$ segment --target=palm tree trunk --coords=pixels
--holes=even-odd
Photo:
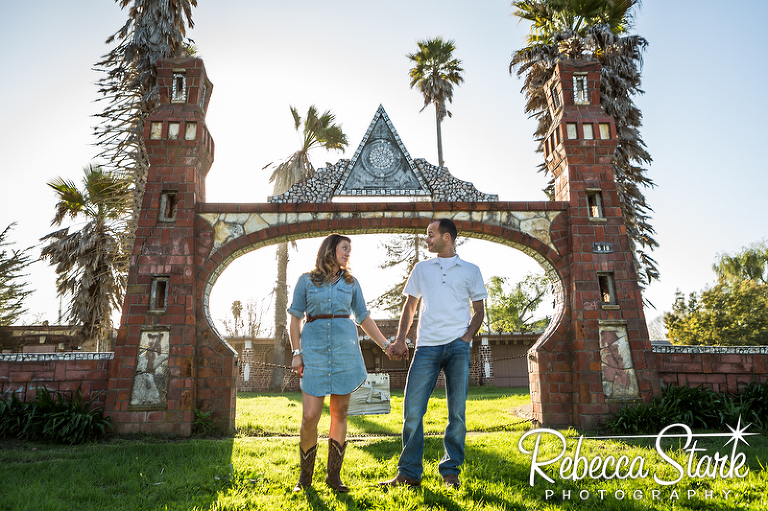
[[[288,303],[287,282],[288,247],[287,243],[281,243],[277,245],[277,276],[275,292],[275,324],[273,358],[273,363],[281,366],[285,364],[286,313]],[[278,391],[282,390],[284,379],[285,369],[274,367],[270,384],[270,391]]]
[[[443,168],[444,162],[443,163],[442,141],[441,128],[440,109],[438,104],[435,104],[436,112],[436,122],[437,140],[438,158],[439,166]]]

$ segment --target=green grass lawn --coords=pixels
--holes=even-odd
[[[16,442],[0,443],[0,510],[212,510],[281,509],[394,510],[405,509],[464,510],[581,509],[638,510],[667,509],[763,510],[768,508],[766,465],[768,461],[768,439],[764,436],[748,436],[749,447],[742,446],[750,472],[744,479],[684,479],[666,488],[648,479],[577,480],[561,479],[552,465],[543,470],[556,481],[549,484],[538,475],[534,487],[528,484],[532,459],[518,450],[518,442],[527,429],[511,411],[529,401],[528,395],[512,389],[472,389],[468,405],[467,457],[462,474],[463,487],[456,491],[443,488],[436,466],[442,454],[442,439],[436,435],[425,439],[425,473],[422,489],[379,490],[375,482],[395,475],[401,440],[396,436],[367,437],[351,441],[342,476],[352,490],[349,494],[336,494],[322,483],[328,444],[321,441],[313,488],[296,496],[290,493],[298,474],[297,440],[296,435],[300,411],[299,394],[241,395],[238,399],[238,434],[235,438],[214,439],[164,440],[152,438],[116,438],[76,447]],[[580,452],[586,456],[642,456],[648,460],[647,469],[672,479],[669,468],[655,454],[653,441],[584,440]],[[402,392],[392,398],[392,414],[350,418],[350,434],[398,434],[401,420]],[[444,426],[444,399],[438,391],[429,410],[425,427],[428,432],[440,432]],[[560,451],[559,441],[553,434],[542,435],[540,457],[553,455]],[[575,451],[579,431],[564,430],[569,455]],[[697,442],[728,454],[721,437]],[[684,465],[688,453],[666,446],[670,456]],[[327,418],[320,429],[327,434]],[[722,497],[722,491],[731,491],[727,498]],[[626,496],[617,500],[617,490]],[[697,492],[688,499],[688,490]]]
[[[238,436],[269,436],[298,435],[301,417],[301,392],[288,392],[280,394],[238,393],[236,425]],[[467,403],[467,426],[469,431],[494,431],[527,428],[527,424],[514,413],[515,409],[531,402],[527,389],[486,387],[471,387]],[[391,410],[389,414],[358,416],[350,416],[348,420],[348,436],[371,435],[400,435],[402,424],[403,390],[393,390],[391,394]],[[439,389],[434,392],[424,419],[425,434],[440,433],[444,430],[447,411],[444,390]],[[326,400],[324,412],[318,430],[327,434],[330,421],[328,413],[328,400]]]

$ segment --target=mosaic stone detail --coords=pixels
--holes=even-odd
[[[60,353],[16,353],[0,354],[0,362],[34,362],[57,361],[89,361],[112,360],[115,354],[111,352],[89,352],[85,353],[79,352],[62,352]]]
[[[335,196],[356,197],[409,197],[429,199],[433,201],[470,202],[491,202],[499,200],[497,195],[479,192],[472,183],[458,179],[451,175],[447,168],[434,166],[422,159],[412,159],[383,108],[380,105],[367,131],[351,160],[340,159],[335,165],[319,169],[310,179],[292,186],[285,194],[267,198],[270,203],[312,203],[331,202]]]
[[[557,252],[550,235],[550,226],[561,211],[408,211],[371,211],[334,212],[250,213],[200,213],[198,216],[210,223],[214,232],[213,251],[218,250],[227,243],[241,236],[245,236],[267,228],[323,220],[342,220],[347,214],[360,219],[405,218],[449,218],[455,221],[469,221],[498,226],[522,232],[541,241]],[[555,303],[555,317],[562,315],[565,309],[563,284],[557,271],[538,251],[524,244],[502,239],[490,234],[460,232],[460,234],[479,239],[484,239],[512,247],[536,260],[544,269],[552,284]],[[211,289],[220,275],[230,263],[239,257],[262,246],[257,243],[240,248],[232,253],[213,270],[204,290],[203,297],[204,310],[209,311],[209,301]],[[284,239],[288,241],[319,236],[318,232],[288,233]],[[388,229],[375,228],[374,232],[423,232],[423,229]],[[552,321],[545,335],[557,327],[558,322]],[[373,231],[362,229],[358,232],[362,234]]]
[[[468,221],[494,225],[522,232],[541,241],[556,251],[550,235],[551,224],[560,213],[559,211],[518,211],[422,212],[414,211],[405,213],[401,211],[356,211],[354,217],[364,219],[401,218],[406,214],[411,218],[422,216],[427,219],[435,217],[443,217],[458,221]],[[213,250],[217,250],[230,241],[267,228],[283,225],[340,218],[344,213],[328,212],[263,213],[203,213],[198,215],[211,224],[214,232]],[[533,249],[521,246],[517,248],[531,255],[537,253]],[[472,237],[484,239],[481,234],[471,233]],[[303,236],[289,236],[288,239],[299,239]],[[490,240],[499,241],[493,236],[487,236]]]
[[[600,326],[599,330],[600,342],[600,353],[602,369],[602,377],[603,391],[606,399],[626,399],[639,397],[639,389],[636,374],[632,364],[632,356],[629,345],[625,326]]]
[[[353,157],[350,161],[341,178],[335,194],[345,196],[386,195],[431,195],[423,177],[417,170],[415,164],[382,106],[380,105]]]
[[[768,354],[768,346],[681,346],[652,346],[653,353],[684,354],[743,354],[747,355]]]
[[[166,330],[149,330],[141,332],[140,343],[136,360],[136,365],[130,403],[131,407],[152,408],[163,408],[167,406],[167,398],[169,375],[169,344],[170,332]]]

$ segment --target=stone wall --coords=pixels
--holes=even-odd
[[[663,385],[696,387],[701,386],[708,387],[717,392],[735,393],[743,386],[752,382],[768,382],[768,346],[750,347],[689,346],[653,346],[659,377]]]
[[[106,389],[108,384],[108,367],[114,353],[14,353],[0,355],[0,399],[9,400],[13,394],[22,401],[34,399],[37,388],[45,388],[51,391],[73,392],[80,388],[84,402],[94,398],[94,406],[104,406]]]

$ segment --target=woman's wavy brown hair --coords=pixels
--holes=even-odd
[[[333,277],[331,271],[334,265],[338,266],[335,255],[338,244],[345,240],[351,244],[351,238],[334,233],[330,235],[322,242],[317,255],[315,267],[310,273],[310,277],[312,281],[316,286],[320,286],[326,282],[330,282]],[[341,275],[344,279],[346,283],[350,284],[354,282],[354,278],[348,269],[344,269]]]

